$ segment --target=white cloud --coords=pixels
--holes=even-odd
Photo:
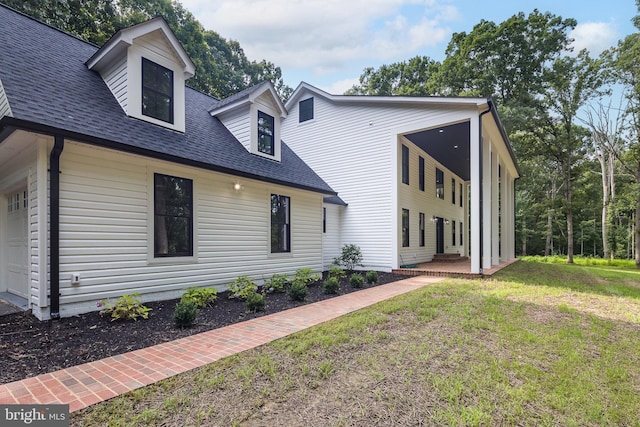
[[[347,90],[352,88],[354,85],[359,84],[359,77],[350,78],[337,81],[333,82],[330,86],[318,86],[323,90],[331,94],[339,95],[344,94]]]
[[[615,44],[618,36],[613,23],[595,22],[587,22],[582,24],[578,24],[574,30],[570,33],[570,37],[574,39],[572,45],[575,54],[583,49],[587,49],[592,57],[598,56],[602,52]]]
[[[400,60],[415,55],[416,50],[433,46],[447,40],[451,32],[446,23],[458,17],[457,10],[449,5],[440,6],[441,1],[428,0],[219,0],[181,0],[182,4],[196,16],[206,29],[213,30],[228,39],[238,40],[250,60],[266,59],[285,69],[310,68],[316,77],[345,70],[349,63],[366,59],[367,63]]]

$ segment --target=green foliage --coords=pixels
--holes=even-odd
[[[308,288],[306,283],[302,281],[296,281],[294,280],[291,286],[288,291],[288,294],[291,299],[295,301],[302,301],[305,299],[308,292]]]
[[[228,286],[229,295],[229,299],[237,298],[245,300],[251,293],[256,293],[257,289],[256,283],[251,280],[248,276],[240,276],[233,282]]]
[[[285,291],[285,287],[288,282],[288,277],[284,274],[275,274],[269,279],[265,280],[264,288],[269,292],[281,293]]]
[[[377,283],[378,281],[378,275],[377,271],[371,270],[366,272],[366,279],[367,283],[372,284]]]
[[[115,303],[111,304],[108,300],[103,300],[100,304],[105,307],[99,314],[111,314],[111,321],[120,320],[132,320],[136,321],[138,318],[147,319],[149,315],[149,313],[152,309],[147,307],[140,302],[139,298],[139,294],[136,293],[132,294],[126,294],[117,299]]]
[[[339,279],[334,276],[328,276],[323,282],[323,292],[327,294],[335,294],[338,292],[339,286]]]
[[[336,265],[332,265],[330,266],[329,267],[329,276],[335,278],[339,281],[338,282],[345,278],[346,276],[346,272],[338,266]]]
[[[342,247],[341,254],[339,257],[334,258],[334,264],[338,266],[344,266],[347,271],[352,272],[356,266],[362,266],[362,260],[363,258],[360,247],[354,244],[346,244]]]
[[[197,308],[203,308],[206,306],[212,306],[217,298],[217,290],[214,288],[204,288],[194,287],[188,289],[181,297],[181,302],[194,302]]]
[[[350,279],[350,283],[352,287],[356,288],[360,288],[363,286],[364,282],[364,277],[359,273],[355,273],[351,275]]]
[[[314,273],[312,269],[308,268],[301,268],[296,271],[295,275],[292,280],[292,284],[298,283],[303,284],[307,286],[316,281],[319,280],[320,276],[318,273]]]
[[[416,56],[407,61],[403,61],[387,65],[383,65],[376,69],[372,67],[365,68],[359,79],[359,83],[348,90],[346,94],[351,95],[391,95],[422,96],[433,95],[436,90],[434,85],[435,81],[434,77],[438,70],[441,64],[426,56]]]
[[[256,312],[264,310],[265,304],[265,300],[262,294],[257,292],[253,292],[248,295],[246,299],[246,306],[248,311],[252,312]]]
[[[180,300],[176,305],[173,316],[173,319],[177,327],[184,328],[192,326],[196,318],[197,314],[197,304],[192,300]]]

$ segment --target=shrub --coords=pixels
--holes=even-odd
[[[233,282],[228,286],[229,294],[229,299],[238,298],[245,300],[251,293],[256,293],[257,289],[256,283],[251,280],[248,276],[240,276]]]
[[[188,289],[181,297],[181,302],[194,302],[197,308],[202,308],[208,305],[211,307],[217,298],[217,290],[214,288],[202,288],[194,287]]]
[[[336,278],[338,282],[339,282],[346,277],[346,272],[337,265],[331,265],[329,268],[329,276],[332,277]]]
[[[196,318],[197,312],[197,305],[194,301],[190,300],[180,300],[176,305],[174,312],[173,319],[177,327],[184,328],[192,326]]]
[[[301,281],[294,281],[289,289],[288,294],[292,300],[299,301],[303,301],[308,293],[307,284]]]
[[[261,293],[253,292],[247,296],[246,301],[246,306],[248,311],[252,312],[256,312],[264,310],[265,304],[264,296]]]
[[[288,278],[287,275],[281,274],[275,274],[269,279],[265,280],[264,287],[268,292],[274,292],[281,293],[285,291],[285,286],[288,282]]]
[[[340,266],[344,266],[347,271],[352,272],[356,266],[362,266],[362,260],[363,258],[360,247],[354,244],[346,244],[342,247],[341,254],[339,257],[334,258],[334,264]]]
[[[377,271],[369,270],[371,271],[367,271],[366,276],[367,283],[372,284],[377,283],[378,281],[378,275]]]
[[[334,276],[330,276],[324,280],[323,285],[323,292],[327,294],[335,294],[338,292],[339,286],[339,279]]]
[[[363,286],[364,280],[363,276],[359,273],[355,273],[351,275],[350,279],[350,283],[352,287],[356,288],[360,288]]]
[[[136,321],[138,318],[147,319],[149,314],[152,309],[145,306],[139,301],[139,294],[136,293],[132,294],[126,294],[117,299],[115,303],[111,304],[106,300],[101,302],[105,308],[99,314],[111,314],[111,321],[123,319],[128,320],[130,319]]]
[[[307,286],[316,281],[319,280],[320,276],[319,274],[313,272],[313,270],[309,268],[301,268],[296,271],[295,275],[292,280],[292,283],[302,283]]]

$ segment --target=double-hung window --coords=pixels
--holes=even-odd
[[[456,246],[456,221],[452,221],[452,246]]]
[[[424,158],[420,156],[419,159],[419,187],[420,191],[425,191],[425,160]]]
[[[444,195],[444,175],[443,171],[437,168],[436,169],[436,194],[437,198],[442,199],[444,200],[445,196]]]
[[[259,152],[273,156],[275,151],[275,124],[274,117],[258,110],[258,138],[257,147]]]
[[[174,124],[174,118],[173,71],[142,57],[142,114],[168,123]]]
[[[456,182],[454,178],[451,179],[452,197],[452,202],[455,206],[456,200]]]
[[[419,214],[419,233],[420,231],[419,239],[419,243],[420,247],[424,247],[425,245],[425,214],[421,212]]]
[[[286,196],[271,194],[271,253],[282,253],[291,252],[290,241],[291,243],[290,214],[290,198]]]
[[[407,209],[402,209],[402,246],[404,247],[408,247],[410,246],[409,241],[409,210]]]
[[[402,183],[408,185],[409,183],[409,150],[407,146],[403,145],[402,146]]]
[[[192,180],[155,173],[154,178],[154,257],[176,257],[193,255],[193,187]]]

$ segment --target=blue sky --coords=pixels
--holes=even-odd
[[[454,32],[470,32],[475,24],[484,19],[499,23],[519,12],[529,13],[534,9],[577,20],[578,25],[571,36],[576,39],[576,48],[587,48],[594,56],[636,30],[629,20],[638,13],[635,0],[506,0],[213,0],[179,0],[209,30],[215,31],[227,39],[238,40],[250,60],[266,59],[281,67],[286,84],[295,88],[302,80],[335,94],[342,93],[355,83],[364,68],[405,60],[417,55],[425,55],[439,61],[444,58],[446,46]]]

